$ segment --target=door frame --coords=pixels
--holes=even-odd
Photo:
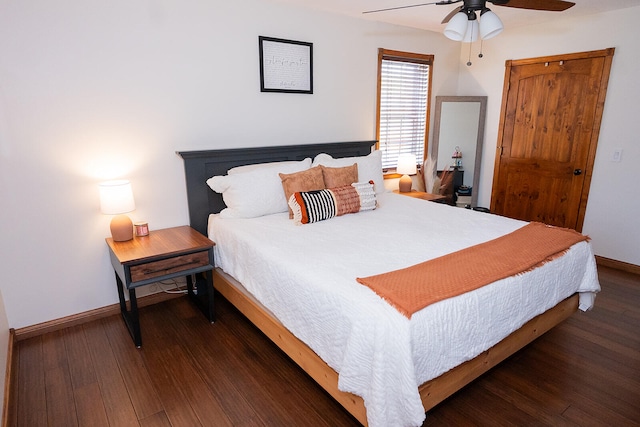
[[[611,67],[615,48],[609,48],[600,50],[515,60],[507,60],[505,64],[505,74],[503,86],[503,92],[499,122],[493,180],[492,185],[491,210],[494,210],[496,202],[501,160],[507,104],[510,86],[510,78],[512,67],[524,65],[565,61],[598,57],[604,57],[604,62],[598,97],[588,153],[587,166],[584,172],[584,183],[581,194],[576,225],[576,230],[581,232],[584,220],[598,141]]]

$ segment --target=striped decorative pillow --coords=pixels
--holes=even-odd
[[[293,218],[296,225],[311,223],[328,219],[346,214],[375,209],[377,205],[373,182],[367,183],[356,183],[349,185],[322,190],[303,192],[296,192],[291,195],[288,202],[293,212]]]

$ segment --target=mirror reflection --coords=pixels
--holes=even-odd
[[[473,207],[477,206],[477,190],[479,182],[487,96],[437,96],[434,126],[433,142],[431,146],[431,157],[436,160],[436,167],[440,174],[445,170],[452,181],[453,204],[456,202],[456,192],[463,204],[469,204]]]

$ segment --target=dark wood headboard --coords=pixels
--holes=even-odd
[[[371,153],[372,147],[377,141],[359,141],[355,142],[324,143],[316,144],[248,148],[196,151],[181,151],[176,153],[183,158],[185,170],[190,225],[201,233],[207,236],[207,225],[209,213],[219,213],[225,206],[221,194],[212,191],[206,184],[206,180],[215,175],[225,175],[229,169],[237,166],[267,162],[301,160],[308,157],[313,158],[320,153],[326,153],[336,158],[356,156],[365,156]]]

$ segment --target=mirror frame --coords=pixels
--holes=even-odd
[[[478,196],[480,173],[480,169],[482,161],[483,144],[486,115],[487,96],[436,96],[436,106],[434,122],[433,141],[431,145],[431,155],[437,162],[440,133],[440,123],[442,111],[442,102],[458,102],[462,103],[475,102],[480,102],[480,108],[478,116],[478,126],[474,164],[474,174],[473,178],[471,206],[476,208]]]

